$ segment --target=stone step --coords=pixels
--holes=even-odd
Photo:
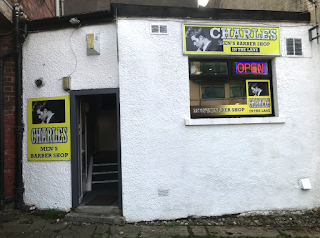
[[[86,222],[103,223],[117,225],[123,225],[126,223],[125,219],[122,215],[122,211],[120,210],[118,206],[89,206],[85,205],[87,206],[80,206],[76,208],[71,212],[66,215],[65,218],[67,221]]]
[[[65,220],[69,221],[78,222],[84,222],[99,223],[103,223],[113,225],[118,225],[122,226],[125,225],[126,222],[124,217],[123,216],[115,215],[117,216],[111,215],[106,215],[87,213],[80,213],[70,212],[65,216]]]
[[[78,213],[83,213],[99,215],[114,215],[112,216],[122,215],[122,211],[120,210],[118,206],[95,206],[83,205],[81,206],[76,207],[78,208],[73,209],[73,212]]]

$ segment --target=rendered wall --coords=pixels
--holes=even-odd
[[[117,52],[116,41],[116,31],[115,24],[112,24],[84,27],[77,29],[69,29],[36,33],[30,34],[24,44],[23,52],[23,122],[27,126],[27,98],[33,98],[63,96],[67,96],[70,94],[62,89],[62,77],[71,75],[71,90],[102,88],[118,88],[118,80]],[[25,187],[24,200],[27,205],[35,205],[39,208],[57,208],[67,210],[71,208],[71,161],[43,161],[39,162],[27,160],[27,128],[25,128],[23,143],[23,176]],[[100,33],[100,55],[87,56],[86,51],[86,35],[91,33]],[[34,81],[42,76],[45,85],[41,88],[37,88]]]
[[[128,221],[163,219],[172,219],[192,215],[207,216],[228,214],[259,210],[298,209],[312,208],[319,205],[319,115],[320,111],[319,100],[320,81],[318,80],[319,46],[309,42],[307,33],[310,25],[288,23],[244,22],[178,21],[127,19],[118,19],[120,106],[123,186],[123,212]],[[282,53],[285,53],[285,37],[302,38],[303,50],[303,57],[277,57],[272,60],[275,98],[278,98],[278,115],[285,118],[285,124],[271,124],[186,126],[183,119],[190,118],[188,56],[182,55],[182,23],[191,24],[214,24],[280,26],[280,32]],[[169,33],[165,35],[150,35],[150,24],[167,24]],[[313,189],[303,192],[298,185],[298,180],[309,176]]]
[[[299,209],[312,208],[320,205],[319,180],[319,125],[318,120],[320,109],[318,104],[320,85],[317,68],[319,64],[319,46],[309,42],[307,32],[309,25],[289,23],[257,23],[260,25],[280,26],[281,46],[285,53],[284,37],[302,37],[304,57],[278,57],[272,60],[273,68],[274,92],[277,99],[279,117],[285,117],[285,124],[267,124],[203,126],[185,126],[184,119],[190,117],[189,77],[188,72],[188,57],[182,54],[182,23],[256,25],[255,22],[228,22],[164,20],[118,19],[118,39],[115,24],[88,27],[30,34],[24,45],[23,84],[24,122],[27,126],[26,103],[28,98],[69,95],[61,87],[61,77],[71,74],[71,90],[120,87],[121,151],[122,160],[123,206],[124,217],[129,221],[178,218],[193,215],[207,216],[258,210]],[[24,134],[23,151],[23,175],[25,186],[25,202],[29,205],[33,204],[40,208],[56,208],[68,210],[71,206],[71,161],[39,162],[27,162],[27,127]],[[86,56],[86,33],[100,32],[101,40],[101,56]],[[150,35],[150,23],[168,24],[169,35]],[[302,191],[298,185],[298,179],[309,177],[313,187],[308,191]],[[43,76],[45,84],[42,88],[36,88],[34,80]],[[117,49],[116,40],[118,41],[119,70],[117,64]]]

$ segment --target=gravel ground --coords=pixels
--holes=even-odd
[[[320,230],[320,209],[316,208],[312,210],[286,211],[256,212],[220,216],[212,217],[200,217],[194,216],[183,219],[174,220],[166,221],[152,221],[135,223],[133,224],[140,225],[170,225],[174,226],[179,225],[202,226],[224,226],[261,227],[286,228],[290,227],[301,228],[313,228],[316,230]]]
[[[218,216],[207,217],[191,216],[187,218],[174,220],[164,220],[146,221],[130,223],[134,225],[165,226],[231,226],[254,227],[290,228],[312,228],[320,231],[320,209],[316,208],[310,210],[282,211],[268,211],[252,212],[237,214]],[[12,205],[9,205],[5,211],[1,212],[1,215],[7,215],[11,216],[13,220],[19,220],[22,222],[28,222],[36,219],[43,218],[48,214],[47,211],[39,210],[30,210],[30,207],[26,207],[22,210],[14,210]],[[56,214],[55,215],[55,219],[59,219],[61,223],[64,219],[65,212],[61,212]]]

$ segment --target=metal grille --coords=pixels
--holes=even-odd
[[[165,34],[167,34],[167,25],[160,25],[160,33]]]
[[[288,38],[287,37],[286,42],[287,55],[296,55],[301,56],[302,54],[302,44],[301,39],[295,38]]]
[[[151,34],[166,34],[168,33],[168,29],[167,25],[151,25]]]
[[[159,25],[151,25],[151,33],[155,34],[159,33]]]

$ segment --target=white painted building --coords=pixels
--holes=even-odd
[[[115,151],[119,163],[118,186],[111,187],[120,194],[116,204],[121,208],[127,221],[183,218],[191,215],[211,216],[252,211],[299,209],[310,209],[320,205],[319,142],[320,130],[319,119],[320,109],[318,92],[320,88],[319,71],[319,46],[315,41],[309,42],[308,31],[312,26],[306,21],[264,21],[260,19],[215,20],[188,18],[127,17],[120,14],[115,21],[72,28],[49,30],[30,33],[23,47],[23,104],[27,105],[27,100],[31,98],[70,96],[71,110],[71,160],[61,161],[28,161],[28,130],[24,131],[23,154],[23,177],[25,186],[24,201],[41,209],[52,208],[68,210],[81,204],[81,197],[86,191],[85,185],[81,193],[78,157],[79,146],[83,151],[106,152]],[[192,119],[190,108],[192,103],[193,85],[212,85],[212,82],[203,84],[197,79],[191,80],[188,62],[214,62],[223,62],[267,62],[271,89],[272,115],[238,115],[220,116],[208,115],[203,118]],[[183,54],[184,25],[237,26],[279,28],[280,55],[205,54],[199,55]],[[100,33],[100,55],[87,55],[87,34]],[[302,55],[287,55],[286,39],[301,39]],[[151,34],[150,25],[167,25],[167,34]],[[79,144],[81,139],[76,129],[79,123],[85,124],[81,133],[87,137],[88,148]],[[298,180],[308,178],[311,184],[311,189],[302,190]],[[62,89],[62,78],[70,75],[70,92]],[[43,79],[44,86],[37,87],[33,81]],[[27,106],[24,106],[24,122],[27,126]],[[260,79],[261,75],[250,75],[250,79]],[[200,91],[200,99],[206,99]]]

